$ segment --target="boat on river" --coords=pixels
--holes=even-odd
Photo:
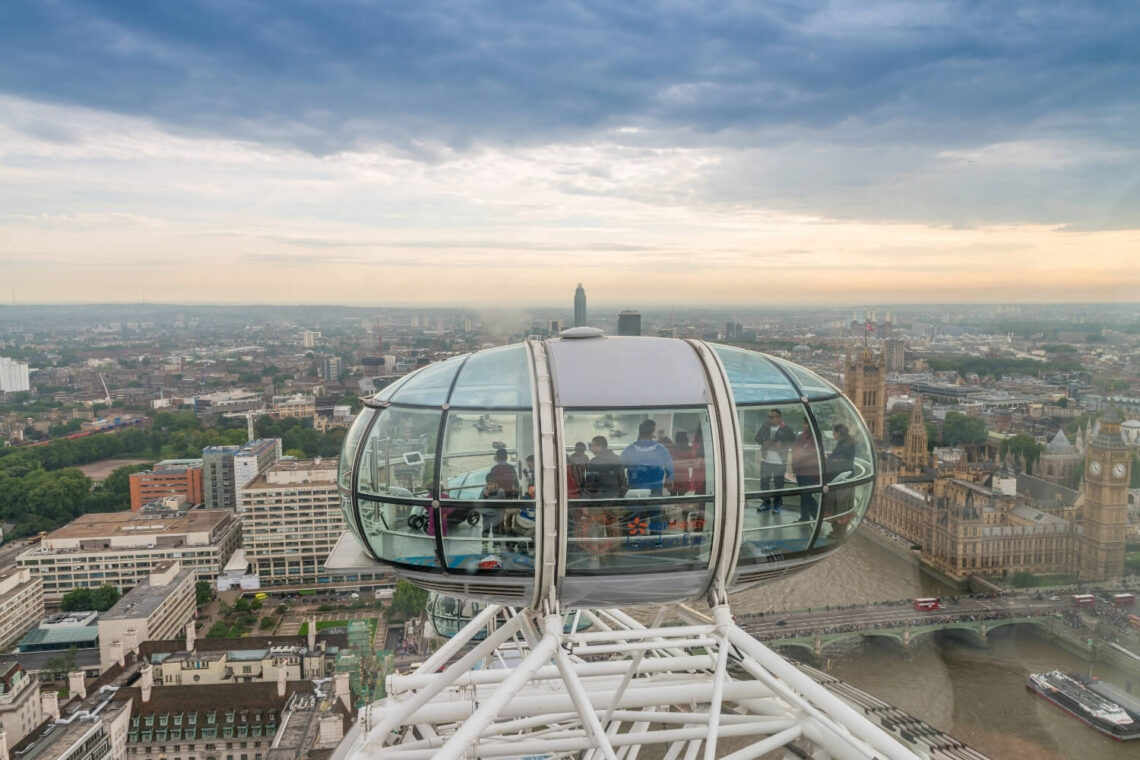
[[[1093,689],[1094,682],[1079,675],[1056,670],[1045,673],[1029,674],[1026,688],[1064,710],[1099,732],[1119,741],[1140,739],[1140,722],[1135,715],[1116,702]]]

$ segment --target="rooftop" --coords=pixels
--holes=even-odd
[[[52,548],[52,541],[121,536],[154,535],[177,535],[181,534],[211,532],[227,521],[235,518],[230,510],[192,510],[187,512],[155,513],[118,512],[110,513],[91,513],[80,516],[67,525],[48,534],[43,540],[44,548]]]
[[[158,608],[166,598],[170,596],[172,589],[193,573],[195,569],[188,567],[180,570],[171,583],[157,587],[152,585],[152,576],[144,580],[120,599],[117,603],[103,614],[101,619],[105,621],[113,620],[146,618]],[[155,573],[167,569],[167,563],[163,563],[155,568]]]
[[[53,645],[63,648],[74,645],[78,648],[92,648],[96,646],[99,633],[97,625],[89,624],[83,625],[52,627],[38,627],[31,630],[19,643],[19,649],[36,647],[41,648]]]

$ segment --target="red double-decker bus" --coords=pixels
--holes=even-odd
[[[921,611],[936,610],[940,609],[940,600],[937,598],[915,598],[913,602],[914,609]]]
[[[1131,593],[1119,593],[1112,596],[1112,604],[1115,608],[1135,606],[1135,595]]]
[[[1076,594],[1072,596],[1072,607],[1095,607],[1095,596],[1092,594]]]

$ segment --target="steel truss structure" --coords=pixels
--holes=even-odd
[[[337,751],[335,758],[411,760],[532,757],[634,760],[642,747],[655,747],[654,756],[670,760],[718,757],[745,760],[784,750],[783,757],[914,760],[920,757],[846,703],[735,625],[727,603],[713,606],[711,618],[685,605],[662,606],[648,627],[620,610],[518,610],[490,605],[411,674],[389,676],[387,698],[361,710],[360,719]],[[582,619],[592,623],[588,630],[579,630]]]

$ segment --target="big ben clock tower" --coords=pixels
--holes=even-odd
[[[1087,452],[1084,485],[1084,500],[1078,576],[1083,582],[1119,577],[1123,574],[1124,563],[1128,486],[1130,479],[1131,458],[1129,450],[1120,435],[1120,419],[1115,407],[1110,407],[1099,422],[1099,433],[1091,442]]]

